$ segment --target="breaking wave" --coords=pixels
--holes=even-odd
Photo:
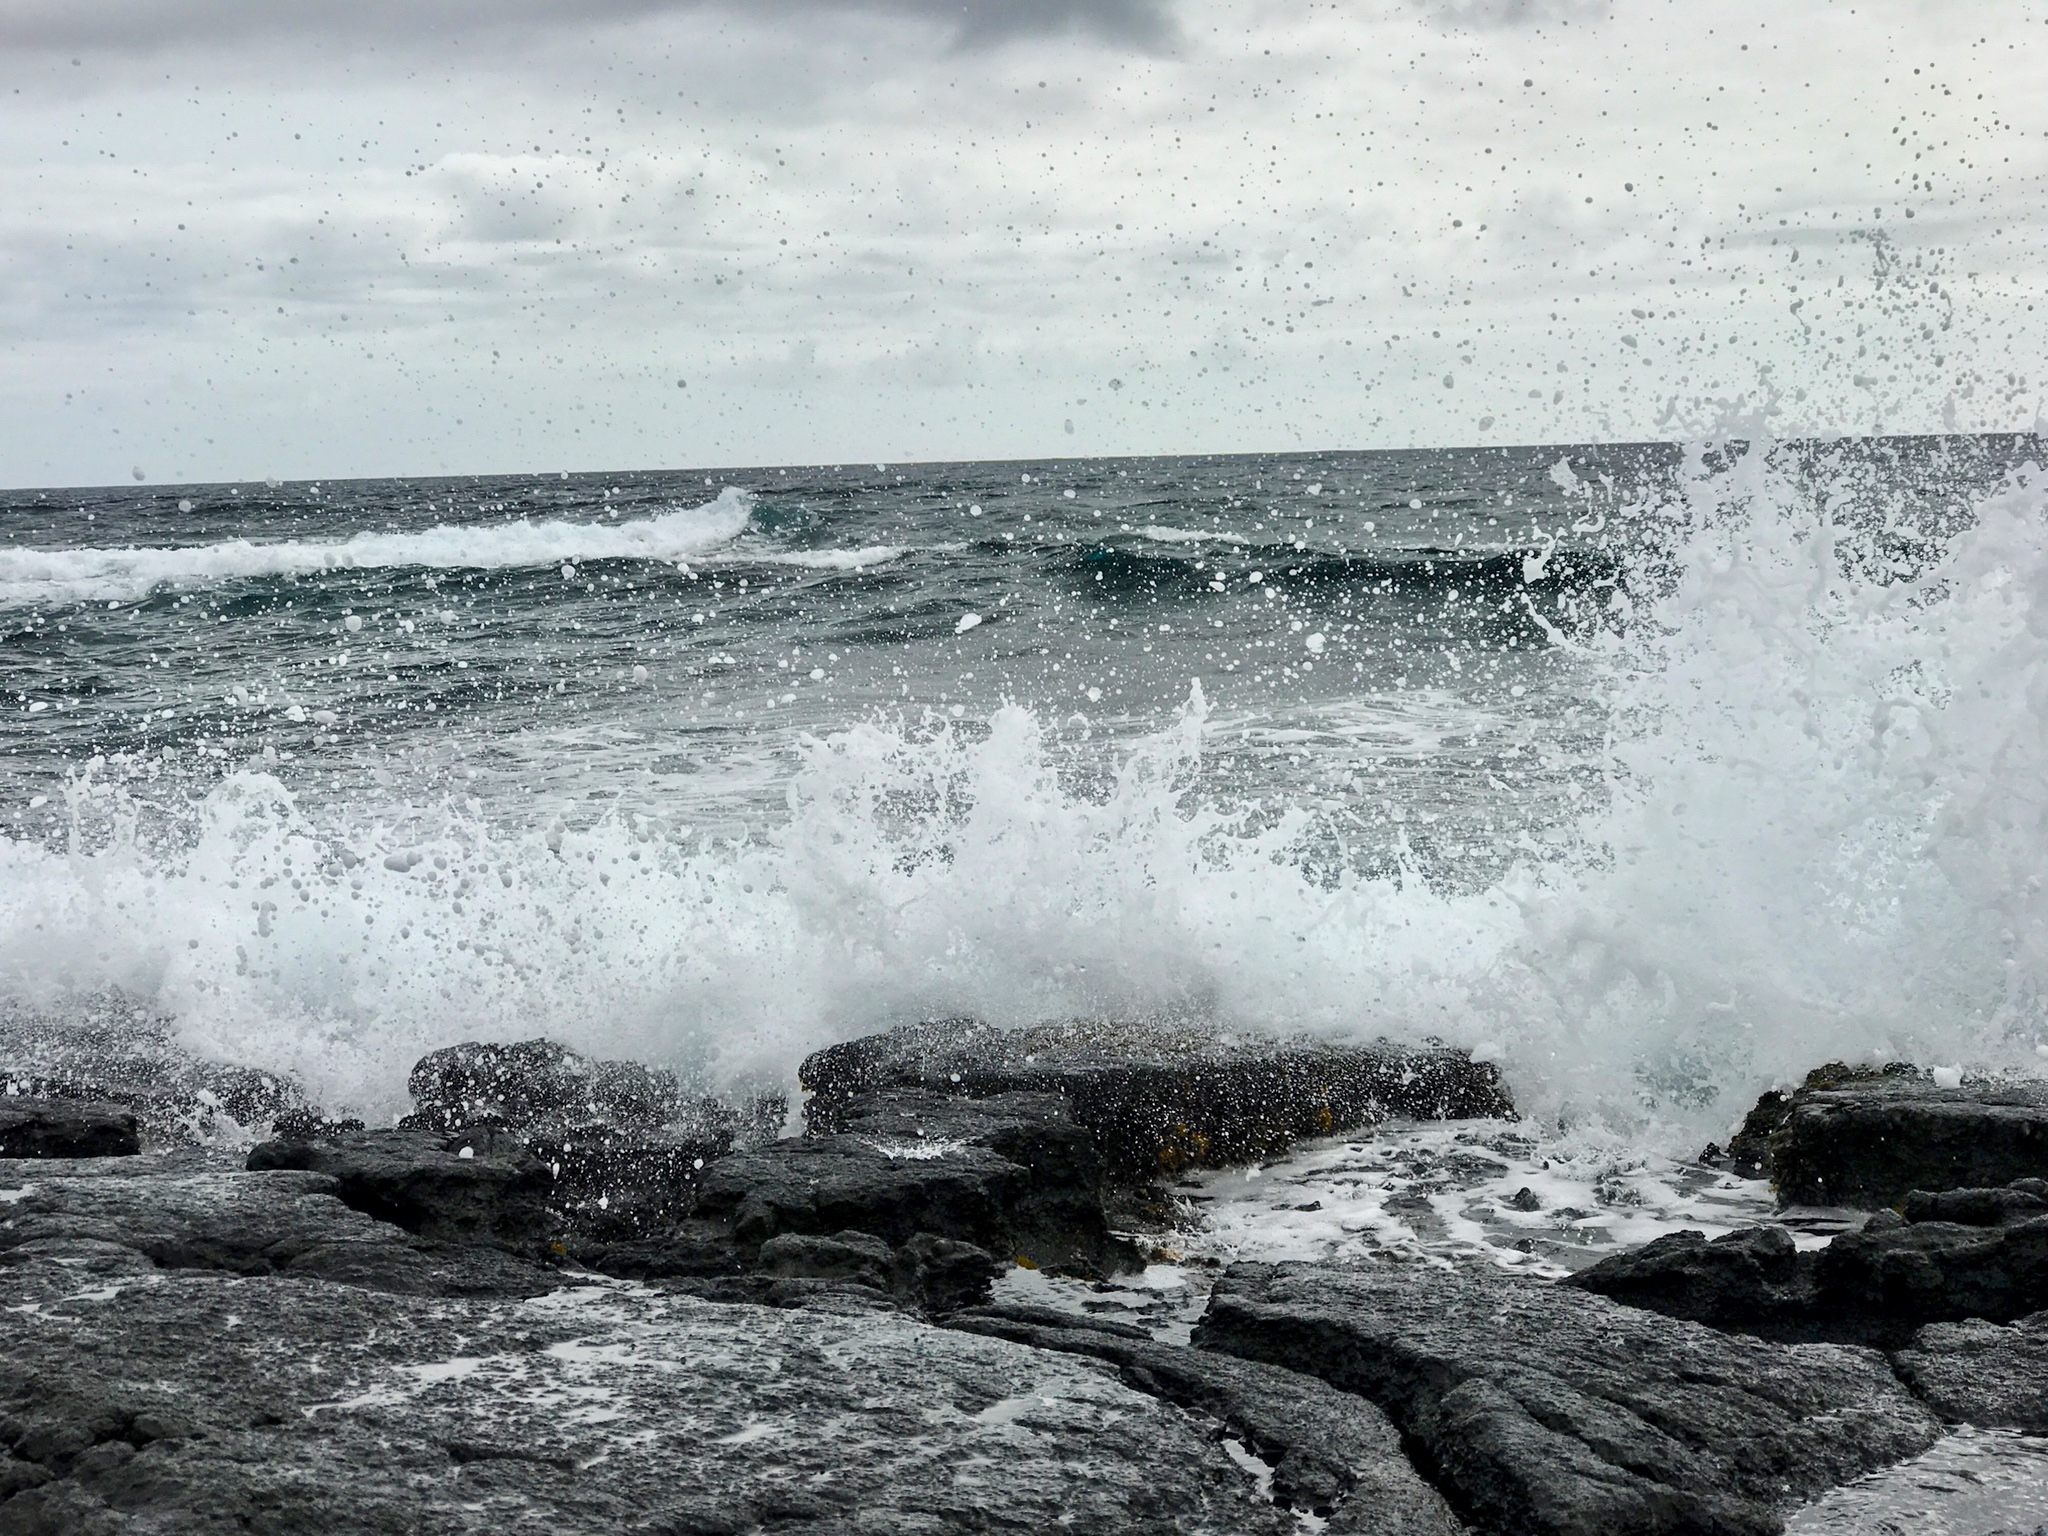
[[[1307,809],[1243,818],[1205,792],[1203,694],[1088,793],[1064,779],[1039,718],[1005,707],[977,726],[861,723],[804,743],[781,824],[755,839],[711,840],[659,818],[616,814],[583,826],[495,823],[465,805],[302,810],[287,779],[251,768],[219,785],[181,853],[153,853],[131,831],[58,849],[28,840],[0,843],[0,980],[16,995],[51,999],[114,986],[170,1012],[199,1049],[300,1074],[329,1102],[378,1113],[402,1106],[405,1068],[420,1051],[462,1037],[551,1033],[583,1048],[671,1062],[720,1081],[787,1076],[806,1049],[923,1014],[969,1011],[1002,1023],[1103,1011],[1197,1015],[1224,1025],[1447,1040],[1500,1060],[1525,1108],[1548,1117],[1596,1118],[1678,1146],[1721,1131],[1759,1089],[1832,1057],[2026,1069],[2048,1045],[2048,497],[2038,468],[2020,469],[1951,537],[1890,518],[1847,522],[1757,445],[1713,466],[1697,454],[1674,486],[1627,510],[1608,544],[1613,580],[1581,588],[1547,631],[1605,692],[1612,724],[1604,781],[1556,847],[1520,849],[1504,878],[1475,891],[1318,864]],[[703,539],[744,520],[744,503],[723,499],[689,526]],[[119,789],[85,779],[75,795],[118,808]]]
[[[362,532],[344,540],[259,543],[238,539],[194,546],[62,549],[0,548],[0,607],[23,607],[95,601],[134,601],[160,589],[214,585],[227,581],[339,571],[404,568],[489,570],[618,559],[672,562],[703,555],[729,543],[744,531],[754,508],[751,494],[729,487],[708,505],[618,522],[521,521],[488,525],[442,525],[410,533]]]

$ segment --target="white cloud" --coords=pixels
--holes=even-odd
[[[1610,16],[1615,8],[1603,0],[1411,0],[1421,12],[1443,25],[1486,27],[1518,27],[1572,21],[1590,22]]]
[[[789,25],[790,18],[819,13],[884,13],[914,18],[965,44],[1079,31],[1127,43],[1153,44],[1169,36],[1172,27],[1158,0],[755,0],[743,9],[725,0],[289,0],[10,0],[0,8],[0,49],[71,54],[81,50],[116,55],[159,55],[199,47],[217,51],[246,51],[271,39],[314,40],[351,53],[439,46],[462,39],[501,46],[548,34],[581,33],[708,9],[754,24]]]
[[[17,484],[111,480],[139,461],[158,478],[1376,445],[1670,435],[1710,425],[1736,400],[1776,399],[1787,431],[2029,426],[2038,407],[2044,149],[2034,89],[2043,28],[1965,34],[1931,10],[1885,5],[1853,23],[1825,4],[1487,10],[1390,0],[1366,10],[1186,0],[1171,44],[1106,41],[1104,29],[970,47],[929,13],[818,7],[807,20],[655,6],[568,26],[536,5],[526,32],[459,47],[424,30],[330,54],[261,37],[15,59],[1,89],[0,334],[0,478]]]

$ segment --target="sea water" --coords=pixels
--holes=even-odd
[[[328,1107],[388,1119],[419,1053],[461,1039],[551,1036],[592,1052],[666,1063],[716,1090],[788,1082],[805,1051],[926,1015],[968,1013],[1006,1024],[1081,1014],[1156,1015],[1349,1039],[1440,1039],[1498,1061],[1533,1128],[1670,1157],[1723,1134],[1758,1092],[1831,1058],[2032,1071],[2047,1048],[2048,539],[2036,440],[2009,437],[742,470],[19,492],[0,497],[0,980],[10,1008],[58,1016],[115,998],[169,1019],[193,1050],[295,1074]]]
[[[1003,1024],[1104,1013],[1349,1039],[1442,1040],[1499,1063],[1522,1119],[1384,1128],[1183,1182],[1187,1226],[1142,1274],[1095,1287],[1014,1269],[1001,1292],[1187,1338],[1219,1265],[1238,1258],[1478,1263],[1550,1277],[1662,1232],[1788,1220],[1802,1246],[1823,1243],[1852,1213],[1772,1210],[1768,1190],[1695,1161],[1764,1090],[1831,1058],[2025,1074],[2048,1069],[2048,491],[2034,438],[2008,437],[727,471],[8,493],[0,508],[0,1017],[58,1028],[119,1013],[163,1019],[191,1051],[294,1074],[329,1110],[388,1120],[420,1053],[461,1039],[551,1036],[590,1052],[664,1063],[716,1092],[787,1086],[807,1050],[927,1015],[972,1013]],[[2048,1510],[2042,1441],[1968,1431],[1794,1514],[1796,1531],[2021,1529]]]

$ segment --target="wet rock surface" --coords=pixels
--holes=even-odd
[[[120,996],[111,994],[82,1003],[79,1012],[57,1020],[30,1011],[0,1005],[0,1094],[105,1107],[135,1115],[142,1139],[162,1145],[188,1145],[260,1134],[278,1116],[311,1109],[302,1087],[285,1075],[199,1058],[179,1043],[168,1023]]]
[[[1283,1506],[1325,1521],[1324,1531],[1376,1536],[1455,1536],[1461,1528],[1440,1494],[1419,1476],[1401,1447],[1398,1433],[1382,1411],[1358,1396],[1337,1390],[1319,1379],[1279,1367],[1156,1341],[1138,1330],[1085,1321],[1051,1309],[1011,1306],[964,1312],[948,1320],[956,1328],[1109,1362],[1141,1390],[1213,1417],[1227,1427],[1248,1451],[1271,1466],[1272,1493]]]
[[[242,1173],[197,1160],[134,1158],[72,1164],[58,1171],[45,1163],[0,1163],[0,1267],[55,1266],[74,1277],[74,1290],[106,1280],[119,1285],[158,1271],[211,1270],[246,1276],[287,1275],[410,1294],[536,1294],[559,1283],[552,1271],[491,1248],[422,1239],[350,1208],[339,1198],[336,1179],[307,1172]]]
[[[1118,1232],[1170,1171],[1388,1112],[1383,1071],[1438,1110],[1501,1108],[1486,1070],[1441,1053],[1317,1052],[1273,1041],[1218,1045],[1090,1026],[1003,1034],[949,1023],[854,1043],[813,1079],[808,1135],[776,1139],[658,1070],[584,1060],[547,1041],[436,1052],[414,1073],[420,1107],[401,1127],[375,1130],[290,1100],[252,1152],[232,1115],[218,1146],[170,1149],[139,1114],[141,1155],[0,1160],[0,1532],[488,1532],[539,1521],[564,1532],[1294,1531],[1449,1536],[1464,1521],[1487,1533],[1766,1532],[1797,1501],[1923,1451],[1948,1423],[2042,1431],[2048,1182],[1917,1191],[1817,1253],[1770,1226],[1712,1241],[1683,1232],[1595,1266],[1570,1285],[1434,1262],[1235,1267],[1216,1286],[1191,1347],[1019,1296],[1118,1295],[1141,1250]],[[99,1124],[77,1099],[24,1104],[22,1124]],[[1490,1129],[1446,1154],[1505,1178]],[[1499,1204],[1523,1219],[1550,1214],[1534,1190],[1501,1188]],[[1201,1292],[1159,1331],[1184,1340]]]
[[[1092,1135],[1074,1121],[1066,1100],[1051,1093],[1010,1093],[973,1101],[914,1091],[870,1095],[836,1104],[830,1117],[816,1116],[811,1135],[736,1154],[706,1172],[699,1214],[730,1217],[737,1241],[749,1245],[783,1233],[815,1233],[854,1228],[898,1244],[917,1232],[939,1233],[1045,1267],[1094,1272],[1133,1264],[1136,1254],[1111,1236],[1104,1212],[1106,1176]]]
[[[813,1126],[835,1126],[842,1106],[880,1092],[909,1091],[974,1098],[1016,1093],[1055,1093],[1066,1099],[1075,1123],[1091,1134],[1106,1171],[1118,1181],[1144,1181],[1191,1167],[1216,1167],[1270,1156],[1299,1141],[1393,1118],[1461,1118],[1514,1113],[1495,1068],[1445,1048],[1362,1047],[1248,1036],[1221,1041],[1211,1032],[1117,1022],[1066,1023],[1004,1031],[965,1018],[921,1024],[828,1048],[808,1058],[800,1070]]]
[[[134,1113],[110,1105],[16,1097],[0,1099],[0,1158],[59,1159],[134,1155],[141,1151],[140,1120]]]
[[[158,1529],[197,1533],[480,1533],[532,1528],[559,1533],[932,1533],[1059,1529],[1119,1536],[1283,1533],[1297,1529],[1217,1443],[1208,1424],[1078,1359],[884,1316],[715,1305],[635,1287],[567,1289],[524,1301],[402,1297],[287,1278],[152,1274],[84,1295],[56,1265],[0,1273],[0,1494],[0,1530],[102,1536]]]
[[[407,1084],[416,1106],[407,1127],[451,1132],[475,1125],[561,1131],[594,1124],[627,1129],[682,1128],[708,1137],[723,1133],[728,1143],[748,1120],[742,1112],[711,1096],[688,1092],[674,1072],[634,1062],[594,1059],[546,1038],[507,1043],[467,1042],[428,1053],[410,1071]]]
[[[1194,1337],[1198,1345],[1312,1374],[1383,1407],[1458,1512],[1484,1531],[1590,1536],[1611,1532],[1772,1532],[1793,1503],[1927,1448],[1941,1433],[1935,1416],[1909,1394],[1875,1352],[1835,1346],[1771,1344],[1625,1307],[1569,1288],[1477,1272],[1449,1272],[1422,1265],[1380,1264],[1357,1268],[1244,1265],[1225,1274]]]
[[[818,1239],[846,1242],[854,1234],[893,1251],[921,1237],[966,1245],[982,1257],[973,1265],[986,1279],[1015,1256],[1009,1203],[1027,1201],[1031,1191],[1030,1171],[985,1148],[960,1144],[928,1156],[923,1149],[901,1156],[856,1137],[801,1138],[725,1159],[707,1173],[697,1224],[716,1223],[727,1234],[740,1267],[788,1266],[794,1253],[814,1250]]]
[[[553,1189],[549,1171],[517,1139],[462,1132],[451,1136],[419,1131],[343,1131],[306,1141],[279,1139],[260,1144],[249,1153],[247,1168],[253,1172],[287,1170],[316,1173],[331,1179],[336,1195],[351,1208],[419,1236],[460,1243],[487,1244],[538,1255],[558,1224],[548,1205]]]
[[[2048,1218],[1991,1227],[1969,1226],[1943,1221],[1873,1225],[1862,1232],[1844,1233],[1813,1257],[1818,1305],[1918,1323],[1975,1317],[2004,1322],[2048,1307]]]
[[[1899,1209],[1903,1220],[1910,1223],[1934,1221],[1973,1226],[2004,1226],[2048,1216],[2048,1181],[2029,1177],[1998,1189],[1963,1189],[1935,1192],[1911,1191]]]
[[[1711,1240],[1697,1230],[1680,1231],[1633,1250],[1606,1258],[1566,1278],[1562,1283],[1670,1317],[1725,1327],[1798,1331],[1813,1315],[1815,1290],[1812,1255],[1799,1253],[1792,1235],[1780,1226],[1742,1229]]]
[[[1979,1320],[1931,1325],[1920,1330],[1909,1348],[1898,1351],[1893,1358],[1898,1374],[1937,1412],[1950,1421],[1987,1429],[2008,1428],[2048,1436],[2048,1311],[2004,1325]]]
[[[1770,1176],[1770,1137],[1783,1125],[1795,1103],[1814,1093],[1848,1085],[1900,1077],[1919,1078],[1925,1076],[1909,1063],[1893,1063],[1881,1066],[1856,1065],[1834,1062],[1811,1070],[1798,1088],[1790,1092],[1773,1089],[1762,1094],[1724,1150],[1710,1147],[1706,1159],[1712,1162],[1724,1157],[1736,1173],[1753,1178]]]
[[[508,1043],[467,1042],[428,1054],[408,1075],[416,1109],[399,1123],[403,1130],[517,1139],[551,1172],[553,1203],[567,1226],[594,1237],[625,1239],[687,1218],[695,1204],[701,1170],[736,1146],[769,1141],[779,1132],[787,1107],[779,1095],[760,1096],[739,1107],[686,1089],[674,1072],[637,1063],[589,1058],[551,1040],[537,1039]]]
[[[1661,1314],[1779,1338],[1829,1339],[1895,1347],[1922,1324],[1975,1318],[2004,1323],[2048,1308],[2048,1216],[2035,1179],[2014,1188],[1915,1193],[1904,1200],[1905,1215],[1882,1211],[1860,1231],[1843,1233],[1817,1251],[1798,1252],[1789,1232],[1773,1227],[1747,1229],[1710,1241],[1698,1231],[1679,1232],[1581,1270],[1563,1283]]]
[[[1970,1083],[1944,1089],[1915,1069],[1894,1067],[1841,1077],[1824,1068],[1787,1099],[1766,1139],[1765,1169],[1786,1204],[1847,1206],[1870,1209],[1898,1206],[1911,1193],[2006,1186],[2016,1179],[2048,1177],[2048,1082]]]

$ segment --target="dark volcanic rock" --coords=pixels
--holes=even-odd
[[[1908,1194],[1899,1210],[1907,1223],[1935,1221],[1971,1226],[2004,1226],[2048,1215],[2048,1181],[2031,1178],[2015,1181],[2013,1185],[1994,1189],[1960,1189],[1935,1192],[1915,1191]]]
[[[895,1251],[922,1237],[1069,1273],[1100,1274],[1133,1266],[1137,1251],[1112,1233],[1111,1209],[1125,1225],[1142,1210],[1161,1169],[1278,1149],[1293,1139],[1391,1111],[1498,1112],[1506,1106],[1490,1069],[1440,1051],[1408,1054],[1262,1041],[1232,1045],[1123,1026],[1059,1026],[1008,1035],[956,1022],[922,1026],[833,1048],[805,1064],[810,1135],[737,1151],[702,1168],[684,1219],[665,1229],[613,1234],[573,1250],[579,1259],[610,1273],[716,1282],[715,1293],[753,1295],[783,1261],[763,1246],[780,1238],[833,1239],[861,1233]],[[970,1298],[978,1281],[975,1262],[963,1259],[951,1281],[890,1284],[898,1296]],[[882,1272],[877,1252],[867,1273]]]
[[[856,1137],[801,1138],[729,1157],[707,1171],[699,1204],[700,1218],[728,1220],[737,1243],[751,1249],[784,1234],[819,1235],[858,1230],[896,1246],[919,1232],[943,1234],[984,1246],[1003,1246],[1008,1230],[1006,1208],[1029,1192],[1029,1171],[991,1151],[968,1144],[900,1152]]]
[[[550,1173],[514,1137],[459,1133],[451,1137],[418,1131],[347,1131],[314,1141],[272,1140],[251,1150],[248,1170],[304,1170],[329,1176],[340,1198],[351,1208],[420,1236],[457,1243],[490,1243],[514,1252],[537,1255],[553,1233],[557,1221],[549,1205],[554,1186]]]
[[[571,1237],[565,1244],[575,1262],[601,1274],[632,1280],[669,1280],[737,1276],[745,1273],[757,1250],[750,1250],[744,1257],[732,1235],[730,1222],[692,1218],[652,1233],[620,1238],[583,1241]]]
[[[986,1150],[1025,1170],[1028,1177],[1021,1185],[1006,1179],[1001,1183],[1002,1215],[996,1227],[977,1234],[961,1231],[951,1235],[1013,1249],[1042,1266],[1093,1272],[1126,1267],[1136,1256],[1111,1235],[1104,1213],[1106,1174],[1092,1134],[1074,1121],[1067,1099],[1055,1094],[1018,1092],[973,1099],[912,1091],[876,1094],[840,1103],[830,1122],[833,1131],[878,1150],[893,1163],[943,1158],[963,1146]]]
[[[0,1492],[0,1530],[106,1536],[150,1530],[194,1536],[469,1536],[534,1529],[565,1536],[730,1536],[759,1531],[875,1536],[1063,1530],[1106,1536],[1280,1536],[1295,1529],[1194,1419],[1081,1360],[920,1325],[896,1315],[723,1307],[633,1287],[584,1288],[524,1301],[422,1299],[287,1279],[176,1275],[114,1293],[81,1294],[73,1278],[52,1266],[0,1272]]]
[[[547,1039],[504,1044],[469,1042],[423,1056],[409,1077],[417,1109],[399,1123],[403,1129],[512,1138],[525,1144],[554,1180],[550,1199],[567,1229],[589,1241],[617,1242],[667,1230],[691,1215],[703,1170],[740,1142],[749,1144],[774,1136],[787,1108],[779,1097],[754,1101],[744,1110],[686,1090],[673,1072],[636,1063],[589,1059]]]
[[[1449,1118],[1513,1114],[1495,1068],[1448,1049],[1337,1045],[1310,1039],[1218,1038],[1212,1033],[1115,1022],[1062,1023],[1008,1031],[956,1018],[917,1025],[827,1048],[804,1062],[799,1080],[813,1095],[806,1112],[814,1129],[836,1130],[847,1104],[880,1091],[905,1090],[980,1098],[1016,1092],[1061,1094],[1068,1102],[1075,1122],[1091,1134],[1107,1172],[1117,1180],[1144,1180],[1192,1166],[1215,1167],[1275,1155],[1300,1140],[1331,1134],[1393,1116]]]
[[[1135,1263],[1135,1253],[1110,1234],[1102,1212],[1102,1174],[1089,1136],[1071,1121],[1065,1102],[1056,1095],[1014,1094],[970,1101],[914,1092],[875,1095],[840,1106],[841,1133],[794,1138],[732,1154],[704,1170],[694,1220],[676,1229],[677,1260],[664,1263],[659,1237],[585,1258],[611,1272],[645,1274],[773,1273],[786,1254],[814,1249],[787,1239],[873,1240],[873,1272],[881,1274],[883,1248],[893,1253],[914,1242],[963,1244],[956,1261],[940,1262],[938,1247],[919,1260],[892,1259],[895,1289],[906,1294],[967,1299],[985,1287],[994,1270],[989,1255],[1025,1259],[1039,1267],[1095,1274]],[[905,1265],[923,1279],[903,1280]]]
[[[1934,1324],[1920,1330],[1911,1347],[1897,1352],[1892,1359],[1901,1377],[1944,1418],[1985,1428],[2011,1428],[2038,1435],[2048,1433],[2048,1311],[2005,1325],[1981,1321]]]
[[[232,1141],[269,1125],[276,1116],[308,1107],[299,1085],[280,1074],[198,1058],[179,1043],[170,1025],[117,994],[86,999],[72,1015],[48,1016],[0,1007],[0,1093],[109,1107],[136,1114],[143,1137],[158,1145],[205,1143],[224,1137]]]
[[[538,1294],[558,1283],[550,1271],[489,1248],[458,1247],[422,1239],[351,1209],[336,1197],[336,1180],[299,1171],[255,1174],[200,1170],[153,1171],[148,1160],[123,1160],[119,1163],[74,1165],[55,1177],[45,1164],[0,1164],[0,1184],[22,1183],[0,1206],[0,1266],[60,1265],[82,1284],[87,1276],[129,1278],[156,1270],[216,1270],[238,1275],[291,1275],[414,1294]]]
[[[1007,1266],[983,1249],[955,1240],[919,1232],[897,1248],[863,1232],[845,1231],[826,1238],[787,1234],[762,1243],[749,1272],[738,1282],[694,1289],[715,1299],[762,1300],[780,1306],[829,1290],[859,1289],[926,1313],[950,1313],[985,1298],[996,1275]],[[818,1283],[792,1286],[790,1281]]]
[[[1837,1062],[1810,1070],[1800,1088],[1791,1093],[1774,1090],[1764,1092],[1730,1141],[1725,1155],[1734,1172],[1746,1177],[1770,1177],[1770,1138],[1783,1124],[1798,1097],[1848,1084],[1885,1080],[1892,1077],[1918,1078],[1919,1072],[1909,1064],[1895,1063],[1881,1067],[1853,1066]]]
[[[684,1097],[677,1078],[639,1064],[588,1060],[554,1041],[535,1039],[511,1043],[467,1042],[431,1052],[415,1063],[408,1080],[420,1129],[457,1130],[476,1124],[523,1127],[540,1124],[601,1121],[628,1126],[664,1125]]]
[[[1895,1346],[1922,1324],[1978,1317],[2001,1323],[2048,1308],[2048,1215],[2038,1214],[2039,1198],[2028,1188],[1913,1195],[1905,1202],[1907,1218],[1881,1211],[1862,1231],[1840,1234],[1821,1250],[1798,1253],[1784,1229],[1767,1227],[1736,1232],[1710,1242],[1696,1230],[1674,1233],[1581,1270],[1560,1283],[1651,1311],[1774,1338],[1849,1341]]]
[[[1875,1353],[1832,1345],[1776,1345],[1626,1308],[1572,1289],[1486,1273],[1451,1273],[1422,1266],[1380,1265],[1359,1269],[1243,1265],[1225,1274],[1196,1333],[1196,1344],[1318,1375],[1383,1407],[1454,1504],[1483,1530],[1512,1536],[1776,1532],[1789,1505],[1927,1448],[1941,1433],[1937,1421],[1904,1390]]]
[[[1779,1226],[1742,1229],[1710,1241],[1696,1229],[1671,1233],[1640,1248],[1616,1254],[1567,1277],[1559,1283],[1602,1295],[1624,1304],[1691,1321],[1753,1330],[1766,1325],[1799,1325],[1812,1315],[1815,1285],[1811,1257],[1799,1255],[1791,1234]]]
[[[826,1238],[791,1234],[773,1238],[761,1245],[755,1267],[764,1275],[782,1278],[844,1279],[879,1291],[888,1288],[896,1250],[880,1239],[861,1232],[847,1231]]]
[[[1931,1221],[1840,1235],[1813,1257],[1815,1305],[1825,1314],[1862,1315],[1914,1324],[1975,1318],[2004,1322],[2048,1308],[2048,1218],[1997,1227],[1981,1227]]]
[[[575,1258],[598,1272],[623,1278],[660,1281],[668,1289],[714,1301],[775,1306],[834,1304],[873,1310],[906,1309],[925,1314],[946,1314],[986,1299],[992,1282],[1007,1264],[973,1244],[920,1232],[895,1247],[866,1233],[849,1230],[825,1236],[785,1234],[742,1252],[723,1224],[698,1219],[652,1238],[576,1248]]]
[[[590,1126],[535,1136],[527,1144],[532,1159],[548,1167],[553,1184],[549,1198],[569,1228],[594,1238],[623,1237],[670,1228],[694,1211],[704,1169],[731,1149],[731,1133],[662,1129],[617,1130],[606,1126]]]
[[[2048,1083],[1971,1084],[1945,1090],[1914,1073],[1894,1073],[1796,1092],[1781,1123],[1769,1137],[1769,1170],[1782,1201],[1792,1204],[1843,1205],[1870,1208],[1899,1205],[1910,1192],[2005,1186],[2015,1179],[2048,1177]]]
[[[1273,1494],[1283,1505],[1327,1520],[1324,1530],[1360,1536],[1456,1536],[1461,1528],[1441,1496],[1414,1471],[1386,1414],[1363,1398],[1332,1388],[1319,1379],[1267,1364],[1153,1341],[1138,1330],[1087,1321],[1046,1308],[1004,1307],[964,1313],[949,1319],[949,1326],[1047,1349],[1084,1355],[1116,1364],[1126,1382],[1151,1395],[1211,1415],[1272,1468]]]
[[[133,1113],[108,1105],[13,1097],[0,1099],[0,1158],[84,1158],[133,1155],[141,1152],[140,1121]]]
[[[897,1250],[891,1273],[892,1286],[896,1293],[926,1312],[950,1313],[987,1297],[994,1279],[1009,1265],[970,1243],[922,1233],[915,1235]]]
[[[339,1134],[365,1130],[365,1123],[360,1118],[350,1117],[334,1118],[315,1108],[300,1108],[287,1111],[275,1117],[271,1127],[272,1138],[294,1141],[308,1141],[330,1138]]]
[[[452,1131],[475,1125],[507,1126],[524,1131],[602,1125],[618,1130],[678,1127],[710,1137],[722,1132],[729,1142],[740,1115],[714,1098],[688,1093],[674,1073],[632,1062],[593,1060],[545,1038],[511,1043],[466,1042],[429,1053],[413,1066],[408,1085],[417,1108],[408,1125],[422,1129]]]

